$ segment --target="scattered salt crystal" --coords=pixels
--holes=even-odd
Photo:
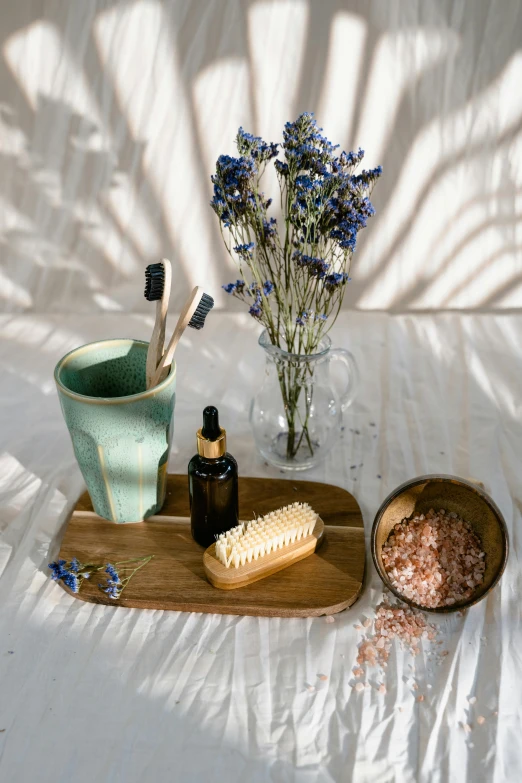
[[[385,694],[387,691],[386,687],[384,684],[380,684],[378,688],[378,692],[382,694]]]
[[[325,622],[330,624],[335,622],[335,620],[333,616],[326,616],[325,618]]]
[[[432,689],[432,685],[431,684],[427,684],[427,688],[430,689]]]
[[[355,624],[354,627],[357,630],[361,630],[362,628],[363,627],[359,624]]]
[[[467,724],[463,724],[463,728],[466,734],[468,734],[472,731],[472,727],[469,724],[465,723]]]
[[[362,665],[379,666],[386,668],[393,641],[396,637],[414,655],[419,654],[419,641],[427,633],[435,637],[437,630],[435,626],[428,624],[422,612],[396,604],[390,604],[385,598],[376,608],[376,613],[374,623],[374,634],[366,636],[359,646],[357,664]]]
[[[367,628],[371,625],[372,620],[370,618],[366,618],[363,623],[363,625],[366,629]]]
[[[315,692],[316,690],[315,686],[311,684],[307,683],[305,685],[307,691],[311,692]]]
[[[494,716],[498,716],[498,711],[494,711],[493,714]]]
[[[415,681],[412,686],[414,690],[418,690],[418,686],[419,687],[417,683]]]
[[[366,684],[359,682],[355,684],[354,689],[356,692],[360,692],[364,690]]]
[[[474,705],[476,703],[477,699],[475,696],[467,698],[470,705]]]
[[[328,680],[328,676],[324,674],[318,674],[317,676],[319,680],[324,681]]]
[[[481,715],[479,715],[476,720],[479,725],[483,725],[485,722],[485,717]]]
[[[418,702],[423,702],[425,697],[422,694],[418,696],[417,699]]]
[[[359,677],[363,675],[364,674],[364,670],[360,667],[354,667],[352,670],[355,677]]]

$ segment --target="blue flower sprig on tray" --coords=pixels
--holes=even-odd
[[[131,560],[118,562],[114,565],[108,563],[104,571],[109,575],[105,583],[99,583],[99,588],[108,595],[112,599],[118,599],[130,580],[136,573],[139,570],[149,562],[155,556],[151,555],[143,558],[138,558]],[[124,573],[128,570],[131,563],[140,563],[129,573]],[[115,566],[124,566],[118,570]]]
[[[134,575],[155,556],[151,555],[145,557],[119,561],[114,564],[108,563],[81,563],[76,557],[68,561],[61,559],[48,565],[52,573],[51,577],[55,582],[60,580],[74,593],[79,593],[84,580],[90,578],[92,574],[98,573],[103,570],[108,576],[105,582],[99,583],[98,587],[112,599],[117,600]],[[131,571],[131,566],[136,563],[138,564]]]

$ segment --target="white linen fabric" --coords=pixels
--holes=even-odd
[[[53,0],[2,2],[0,36],[0,310],[91,312],[103,310],[144,311],[143,266],[165,255],[176,264],[173,306],[179,309],[190,287],[203,283],[221,307],[233,307],[220,285],[235,279],[235,270],[223,247],[216,219],[208,204],[211,196],[210,174],[220,153],[234,154],[234,137],[240,125],[270,141],[280,141],[283,125],[303,111],[314,111],[327,136],[346,149],[364,147],[368,166],[383,164],[384,174],[373,193],[377,214],[361,237],[346,307],[362,309],[520,308],[522,300],[522,101],[522,3],[518,0],[392,0]],[[274,177],[266,184],[266,193],[279,201]]]
[[[378,673],[369,673],[370,687],[358,694],[350,687],[360,634],[353,626],[372,613],[383,592],[370,560],[366,587],[360,601],[329,624],[323,619],[271,619],[131,610],[81,603],[50,580],[46,564],[56,556],[66,519],[83,486],[51,378],[55,363],[67,351],[90,340],[123,335],[146,338],[153,324],[149,315],[4,315],[0,317],[0,527],[0,781],[7,783],[92,783],[146,783],[150,781],[296,783],[511,783],[522,779],[520,736],[522,704],[520,582],[522,492],[520,488],[521,415],[518,391],[522,369],[522,315],[398,315],[343,313],[333,333],[334,344],[353,349],[361,369],[362,387],[356,403],[346,412],[341,440],[324,465],[302,476],[341,485],[355,494],[362,508],[367,540],[374,514],[387,493],[408,478],[430,472],[451,473],[483,480],[505,516],[511,539],[510,561],[499,587],[464,616],[434,617],[449,655],[435,666],[425,646],[415,660],[395,645],[386,677],[387,694],[377,693]],[[194,450],[202,408],[210,402],[218,406],[242,475],[280,476],[256,456],[248,422],[248,402],[263,372],[263,356],[256,344],[256,325],[250,317],[216,313],[202,333],[188,334],[179,347],[175,443],[169,470],[183,473]],[[474,726],[468,736],[459,723]]]

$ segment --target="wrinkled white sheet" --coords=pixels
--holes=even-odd
[[[140,316],[0,316],[0,782],[87,783],[146,783],[153,781],[252,783],[392,783],[513,783],[522,779],[520,557],[522,427],[519,394],[522,365],[522,316],[399,316],[343,314],[334,331],[334,343],[353,349],[360,366],[363,385],[356,404],[346,414],[344,435],[327,463],[305,477],[339,484],[353,492],[361,504],[368,538],[374,513],[387,493],[410,476],[438,471],[483,479],[506,517],[512,541],[509,564],[500,586],[464,617],[436,618],[449,653],[442,666],[429,663],[424,651],[414,660],[395,648],[388,672],[385,697],[372,688],[358,695],[350,685],[359,634],[353,627],[381,598],[380,582],[368,561],[368,583],[359,602],[328,625],[324,619],[262,619],[131,610],[90,605],[71,598],[49,579],[45,565],[56,556],[66,516],[83,485],[54,390],[52,371],[61,354],[82,343],[107,336],[148,336],[152,321]],[[182,472],[194,450],[195,433],[204,404],[218,404],[242,475],[277,475],[255,455],[247,418],[249,400],[263,367],[253,319],[217,313],[204,333],[187,335],[180,347],[175,444],[169,469]],[[426,698],[420,705],[406,680],[414,673]],[[460,720],[475,725],[468,738],[459,726]],[[478,713],[488,718],[482,728],[475,723]],[[468,708],[469,695],[477,696],[476,706]]]

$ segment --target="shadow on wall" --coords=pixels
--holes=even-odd
[[[373,196],[377,213],[355,256],[352,286],[345,301],[351,307],[401,310],[441,308],[520,308],[522,292],[522,257],[520,229],[522,116],[513,91],[522,78],[522,8],[519,0],[506,0],[502,14],[494,14],[490,0],[462,0],[451,5],[405,3],[400,8],[342,0],[296,0],[292,3],[225,0],[151,3],[110,0],[87,4],[60,2],[10,4],[3,14],[0,66],[0,199],[0,309],[53,311],[146,310],[142,294],[144,265],[165,254],[177,265],[173,307],[179,307],[190,286],[202,281],[221,306],[230,304],[219,288],[235,274],[221,241],[216,220],[208,205],[213,162],[221,152],[233,153],[233,138],[239,124],[276,140],[285,121],[305,110],[314,110],[329,136],[346,148],[366,145],[368,165],[382,164],[385,172]]]

